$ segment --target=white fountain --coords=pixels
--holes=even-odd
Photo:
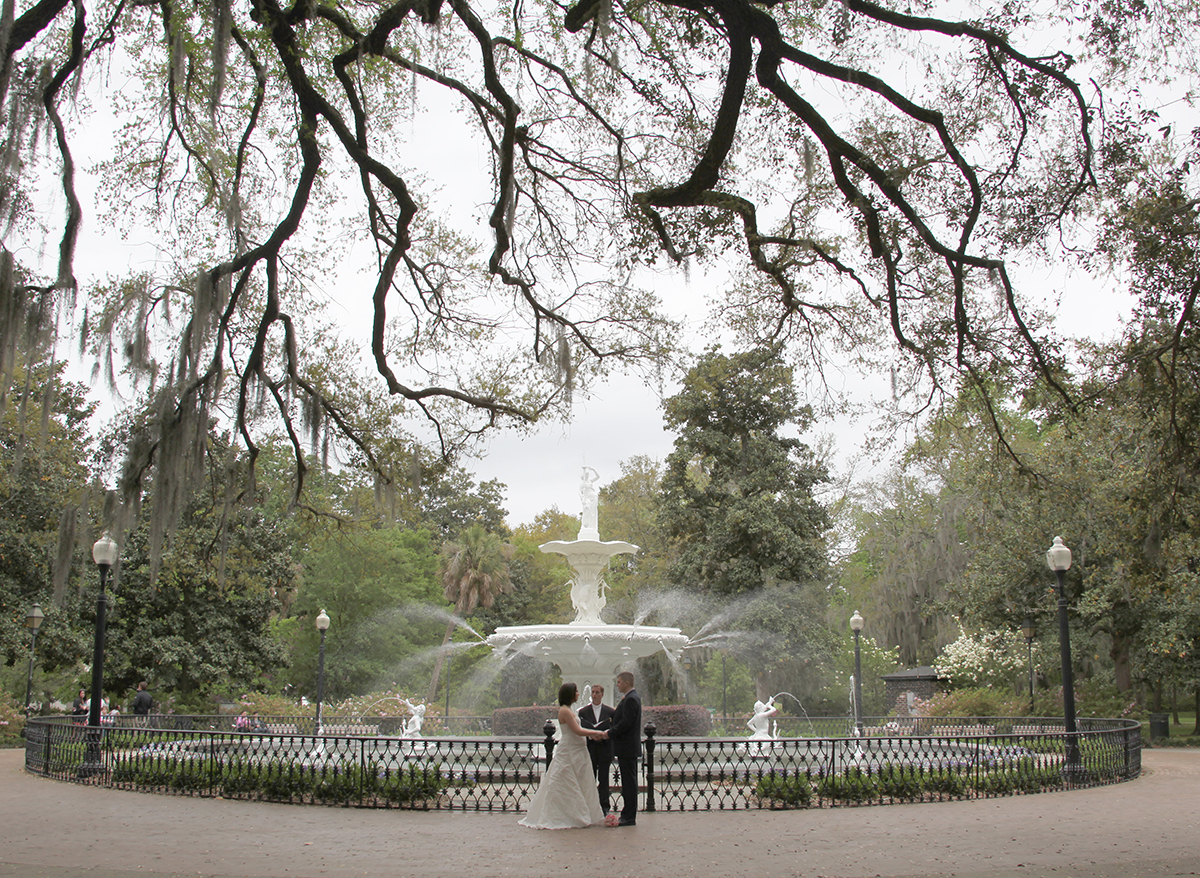
[[[604,572],[613,556],[637,553],[640,547],[623,541],[601,541],[598,529],[598,511],[597,472],[584,466],[581,484],[582,515],[580,531],[575,541],[552,541],[540,546],[541,551],[565,555],[575,574],[569,593],[577,616],[569,624],[548,624],[500,627],[486,641],[502,657],[515,652],[557,664],[565,681],[577,683],[581,692],[585,685],[595,682],[605,683],[605,701],[610,703],[616,689],[610,682],[617,672],[637,659],[650,656],[661,650],[676,658],[689,639],[677,628],[605,623],[599,616],[606,604]]]

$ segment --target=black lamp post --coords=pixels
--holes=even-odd
[[[1030,715],[1032,716],[1035,710],[1034,694],[1035,690],[1035,670],[1032,657],[1032,647],[1036,632],[1034,621],[1028,614],[1024,619],[1021,630],[1027,644],[1029,677]]]
[[[1056,536],[1051,547],[1046,553],[1047,564],[1056,576],[1058,596],[1058,611],[1063,687],[1065,730],[1067,737],[1067,750],[1065,772],[1071,778],[1081,771],[1077,735],[1067,601],[1065,590],[1065,574],[1072,564],[1071,550],[1065,546],[1061,537]]]
[[[31,637],[30,654],[28,667],[27,688],[24,711],[27,719],[30,713],[31,693],[34,661],[37,635],[44,618],[44,614],[39,604],[35,604],[26,616],[25,626],[31,630]]]
[[[315,620],[315,625],[320,634],[316,707],[316,728],[317,734],[322,734],[322,709],[324,682],[325,640],[331,620],[323,608]]]
[[[723,731],[728,728],[727,695],[726,653],[722,652],[722,705]]]
[[[95,728],[100,726],[102,703],[104,651],[105,645],[107,599],[105,590],[109,572],[117,560],[119,548],[107,530],[93,546],[93,559],[99,569],[99,591],[97,599],[93,657],[91,697],[88,716],[88,725]]]
[[[854,718],[856,735],[861,736],[863,728],[862,715],[861,657],[860,639],[865,620],[856,610],[849,621],[850,626],[854,633],[855,659],[854,689],[853,693],[854,705]]]
[[[92,556],[99,569],[99,592],[97,597],[91,695],[88,714],[87,749],[84,762],[80,769],[80,775],[86,776],[100,770],[101,715],[102,707],[104,650],[105,644],[107,599],[105,590],[109,572],[118,557],[119,547],[106,530],[93,546]]]

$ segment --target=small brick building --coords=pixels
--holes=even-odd
[[[914,704],[919,701],[925,701],[943,690],[947,678],[941,675],[932,666],[920,666],[884,676],[886,703],[892,706],[896,715],[901,716],[912,715]]]

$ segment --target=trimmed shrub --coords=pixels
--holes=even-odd
[[[851,768],[843,775],[827,775],[820,778],[817,783],[817,791],[821,798],[850,803],[866,802],[875,799],[879,793],[879,788],[874,778],[860,768]]]
[[[712,729],[712,716],[706,708],[700,705],[667,705],[646,707],[643,710],[643,725],[652,722],[656,725],[655,737],[707,737]]]
[[[942,770],[935,770],[924,774],[923,783],[925,790],[947,796],[960,797],[966,794],[968,787],[967,780],[962,776],[954,772]]]
[[[774,800],[796,807],[809,807],[812,796],[812,786],[809,778],[805,773],[787,775],[773,772],[760,777],[756,782],[754,794],[757,798]]]
[[[875,780],[880,794],[897,800],[908,801],[915,801],[921,799],[925,790],[924,778],[920,770],[915,768],[896,765],[885,765],[880,767],[875,776]]]
[[[494,711],[492,717],[492,733],[497,736],[541,736],[546,720],[557,718],[557,707],[549,706],[533,706],[531,707],[501,708]]]
[[[445,789],[453,784],[442,773],[440,765],[409,765],[395,772],[386,771],[377,778],[376,795],[388,802],[405,803],[435,798]]]

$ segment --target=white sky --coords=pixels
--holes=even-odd
[[[506,505],[510,527],[530,522],[538,513],[555,505],[565,514],[579,515],[580,470],[585,464],[598,471],[601,486],[621,477],[620,462],[640,454],[661,460],[671,452],[675,435],[664,430],[659,390],[631,377],[616,377],[598,388],[591,399],[576,401],[574,420],[568,424],[547,425],[527,437],[508,432],[495,435],[487,447],[487,458],[466,465],[481,480],[496,478],[508,485]],[[1047,308],[1055,311],[1061,332],[1074,337],[1112,337],[1128,314],[1133,301],[1121,292],[1080,282],[1061,288],[1061,305],[1052,308],[1059,291],[1049,288],[1051,272],[1047,271]],[[832,433],[840,450],[832,465],[843,466],[860,450],[864,424],[828,423],[814,424],[815,433]],[[623,535],[602,533],[602,539],[621,539]],[[666,387],[663,392],[670,396],[677,388]],[[814,436],[807,435],[803,439],[813,445]]]

